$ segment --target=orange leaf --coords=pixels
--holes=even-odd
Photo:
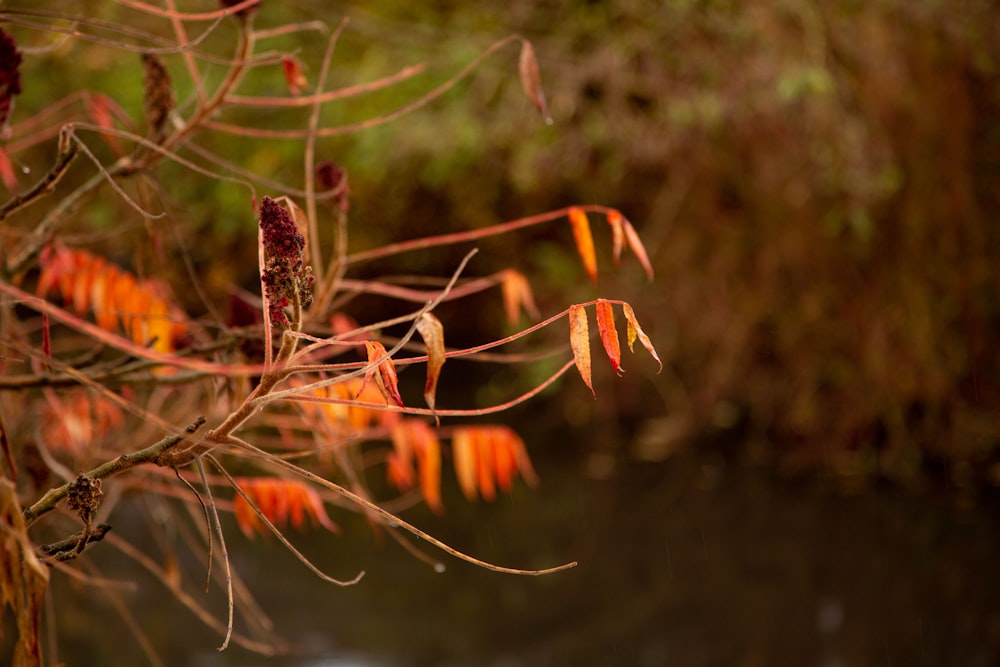
[[[441,462],[440,443],[429,425],[422,421],[411,420],[414,440],[414,449],[418,464],[421,492],[430,509],[440,515],[443,511],[440,493],[441,473]]]
[[[624,233],[628,244],[630,248],[636,256],[643,267],[649,280],[653,280],[654,276],[654,272],[646,251],[637,233],[629,221],[624,220],[623,225]]]
[[[339,532],[339,528],[327,515],[322,500],[316,491],[301,481],[276,478],[256,478],[237,478],[236,482],[246,496],[237,493],[233,506],[234,516],[238,525],[247,537],[251,537],[256,533],[266,534],[268,532],[257,514],[247,500],[255,504],[259,512],[279,530],[289,526],[300,529],[304,526],[304,519],[307,515],[315,523],[332,532]]]
[[[427,374],[424,392],[424,399],[433,412],[435,405],[435,399],[436,389],[441,369],[446,359],[443,326],[439,319],[430,312],[424,314],[416,321],[416,327],[424,341],[427,351]]]
[[[476,479],[481,497],[487,501],[492,501],[496,498],[495,485],[495,442],[492,436],[492,429],[482,428],[473,432],[473,441],[477,450],[477,456]]]
[[[597,264],[594,243],[587,215],[581,208],[573,206],[569,209],[568,216],[572,229],[578,252],[580,255],[586,271],[592,282],[597,283]]]
[[[570,333],[570,342],[574,357],[575,364],[583,380],[596,399],[596,394],[593,389],[591,375],[590,342],[589,325],[586,312],[583,306],[573,304],[569,311]]]
[[[596,299],[596,310],[599,333],[605,350],[615,371],[621,376],[622,370],[620,363],[621,357],[620,346],[611,303],[604,299]]]
[[[525,277],[519,271],[508,269],[501,272],[501,288],[504,307],[508,322],[513,326],[517,324],[521,308],[533,319],[539,319],[540,313],[535,303],[530,285]]]
[[[549,113],[541,83],[539,69],[534,49],[531,43],[526,39],[522,41],[522,46],[519,58],[519,76],[525,93],[542,114],[546,124],[552,125],[553,121]]]
[[[404,405],[398,390],[398,379],[391,358],[386,357],[386,350],[380,342],[374,341],[365,341],[368,357],[368,361],[371,365],[365,376],[366,383],[370,378],[375,377],[375,383],[385,400],[387,405],[391,402],[400,407]]]
[[[538,479],[521,439],[510,427],[498,425],[485,426],[461,427],[455,430],[452,440],[454,464],[459,483],[467,499],[474,500],[478,492],[484,500],[490,501],[496,498],[496,491],[509,492],[518,471],[530,486],[538,485]]]
[[[473,430],[468,428],[457,428],[454,433],[452,439],[452,445],[453,461],[456,474],[461,490],[468,500],[475,500],[477,493],[477,483],[476,479],[478,463],[477,458],[478,454],[475,446]]]
[[[138,280],[130,273],[93,254],[56,245],[45,249],[39,256],[41,269],[35,293],[43,296],[55,288],[61,295],[64,302],[80,314],[92,309],[98,326],[111,332],[120,327],[127,337],[140,344],[147,344],[155,338],[154,348],[165,353],[174,351],[176,342],[186,335],[188,326],[178,312],[163,295],[167,292],[165,286],[154,281]]]
[[[629,304],[623,302],[623,311],[627,321],[627,337],[629,348],[633,352],[633,344],[637,337],[643,345],[659,365],[659,370],[662,371],[663,365],[648,337],[642,330],[638,322],[635,317],[633,310]]]
[[[427,423],[419,419],[406,419],[393,426],[392,433],[394,451],[389,458],[389,479],[402,491],[413,487],[412,459],[416,458],[420,481],[421,492],[429,507],[437,514],[443,511],[440,494],[440,444],[434,432]]]

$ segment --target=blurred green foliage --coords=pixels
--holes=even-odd
[[[657,268],[656,283],[647,286],[633,261],[611,273],[607,230],[594,225],[602,255],[602,296],[642,295],[631,299],[669,368],[661,377],[641,369],[612,416],[634,423],[665,412],[644,455],[659,458],[721,424],[748,437],[750,452],[795,467],[820,467],[850,476],[920,479],[930,470],[956,483],[1000,477],[1000,301],[998,293],[1000,186],[1000,10],[988,0],[699,1],[343,3],[298,0],[263,4],[256,19],[259,28],[294,20],[351,18],[337,47],[329,87],[371,80],[426,61],[426,73],[399,86],[334,105],[324,114],[324,124],[343,124],[389,112],[443,81],[497,39],[518,32],[534,42],[555,125],[546,127],[519,88],[515,45],[495,55],[446,95],[401,121],[319,143],[319,159],[333,159],[351,174],[353,248],[432,233],[472,228],[573,203],[599,203],[618,207],[638,226]],[[486,245],[474,268],[482,274],[510,265],[533,278],[543,310],[595,296],[573,258],[568,228],[554,227]],[[227,184],[177,177],[198,190],[172,192],[176,208],[213,244],[191,249],[198,267],[217,259],[221,245],[234,260],[217,279],[244,280],[254,266],[246,192]],[[198,141],[245,167],[288,182],[300,180],[302,143],[201,135]],[[139,77],[138,57],[134,66],[88,66],[88,86],[110,93],[141,118],[138,88],[119,83]],[[307,34],[268,47],[297,49],[312,83],[318,75],[324,36]],[[445,272],[448,252],[401,258],[380,272]],[[46,87],[83,76],[77,61],[54,54],[44,62]],[[284,94],[279,72],[247,81],[246,94]],[[495,334],[498,314],[467,313],[468,324]],[[301,126],[306,115],[274,113],[273,126]],[[169,62],[184,100],[182,63]]]

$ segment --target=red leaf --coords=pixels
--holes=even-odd
[[[594,243],[588,219],[586,213],[580,207],[571,207],[568,212],[568,216],[572,229],[578,252],[580,255],[586,271],[592,282],[597,283],[597,264]]]
[[[298,60],[290,56],[283,56],[282,61],[283,73],[289,90],[292,95],[300,95],[302,88],[308,85],[308,81],[304,75]]]
[[[590,344],[589,325],[586,312],[583,306],[573,304],[569,311],[570,333],[570,342],[574,357],[575,364],[583,380],[596,399],[592,384],[591,371]]]
[[[0,147],[0,181],[2,181],[9,192],[13,194],[17,192],[19,188],[15,170],[13,164],[5,151]]]
[[[621,356],[620,346],[611,303],[604,299],[597,299],[596,304],[596,310],[599,334],[606,352],[616,373],[621,375],[622,371],[620,363]]]

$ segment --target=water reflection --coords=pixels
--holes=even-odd
[[[1000,663],[1000,589],[996,575],[1000,541],[993,520],[999,507],[994,492],[981,497],[972,509],[957,510],[946,494],[877,489],[849,496],[818,483],[791,480],[733,462],[717,451],[690,452],[657,464],[632,462],[624,451],[603,450],[614,457],[610,475],[588,480],[584,455],[569,456],[564,443],[553,437],[536,458],[544,483],[536,492],[520,488],[494,505],[469,505],[451,489],[443,519],[418,510],[408,517],[442,539],[483,558],[518,567],[548,567],[571,559],[581,562],[574,570],[537,579],[497,575],[450,559],[440,575],[390,542],[373,537],[362,519],[343,521],[346,537],[310,536],[302,548],[331,575],[349,577],[362,568],[368,572],[361,584],[344,590],[319,582],[275,544],[258,541],[250,549],[233,534],[234,563],[274,621],[277,632],[301,647],[298,655],[264,659],[237,647],[217,653],[219,638],[197,623],[153,582],[144,579],[140,591],[124,596],[168,664],[321,667],[616,665],[950,665],[970,667]],[[64,610],[61,656],[69,664],[144,664],[142,653],[101,598],[81,590]],[[100,554],[105,570],[125,576],[128,569],[109,551]],[[215,599],[212,607],[223,619],[225,606]],[[186,576],[201,578],[197,568]]]

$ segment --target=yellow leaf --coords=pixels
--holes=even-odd
[[[596,399],[592,384],[591,370],[589,325],[586,312],[583,306],[573,304],[569,311],[570,333],[570,342],[574,357],[575,364],[583,380]]]
[[[568,212],[568,216],[572,229],[576,245],[585,269],[592,282],[597,283],[597,264],[594,243],[588,219],[586,214],[580,207],[571,207]]]
[[[637,337],[643,345],[659,365],[659,370],[662,371],[663,365],[656,352],[649,338],[642,330],[634,314],[633,310],[629,304],[623,302],[623,311],[627,321],[627,338],[630,351],[634,351],[632,346]]]

